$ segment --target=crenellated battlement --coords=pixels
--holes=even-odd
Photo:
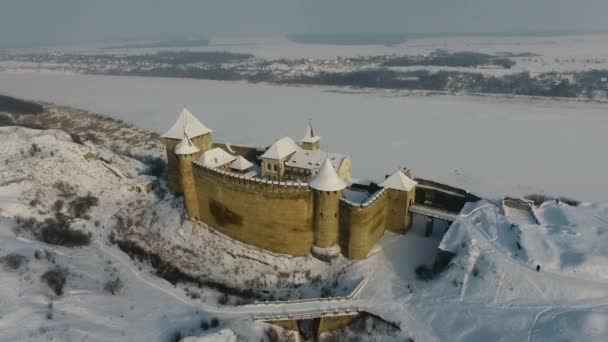
[[[270,193],[310,193],[311,191],[307,183],[296,181],[278,181],[256,177],[247,176],[239,173],[213,168],[211,168],[194,162],[195,176],[203,178],[210,178],[224,185],[232,188],[236,190],[261,192]]]
[[[380,202],[383,197],[387,195],[387,188],[382,188],[373,194],[367,199],[363,203],[359,203],[351,201],[346,198],[341,198],[340,200],[341,208],[345,208],[347,210],[362,210],[374,205]]]

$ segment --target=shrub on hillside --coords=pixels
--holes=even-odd
[[[214,317],[210,320],[210,324],[211,328],[215,328],[219,326],[219,320],[215,317]]]
[[[108,280],[104,285],[104,290],[107,292],[113,294],[111,295],[116,295],[123,288],[123,284],[122,280],[118,277],[116,277],[116,278]]]
[[[64,181],[58,181],[54,183],[54,188],[59,192],[58,197],[68,198],[72,197],[76,195],[76,188],[70,184]]]
[[[41,276],[41,280],[46,283],[51,290],[58,296],[63,295],[65,285],[67,280],[68,270],[60,267],[57,267],[53,269],[46,272]]]
[[[88,213],[91,207],[97,206],[99,202],[98,198],[90,193],[84,196],[79,196],[73,199],[68,205],[68,210],[72,217],[77,218],[89,219]]]
[[[41,150],[40,148],[35,142],[34,144],[33,142],[28,151],[31,157],[35,156],[37,154],[42,151]]]
[[[426,265],[418,265],[420,266],[416,267],[415,272],[416,276],[419,280],[428,281],[432,280],[434,278],[435,274],[431,268]]]
[[[73,142],[82,145],[84,145],[84,143],[82,139],[78,134],[70,133],[70,136]]]
[[[22,255],[14,253],[3,256],[3,257],[0,258],[0,264],[3,264],[8,268],[12,270],[16,270],[18,269],[29,261],[28,258]]]
[[[90,244],[91,239],[91,235],[79,230],[71,229],[69,221],[69,217],[61,213],[57,212],[54,217],[45,219],[44,221],[38,221],[33,217],[27,218],[19,217],[15,218],[17,225],[14,233],[19,234],[25,232],[34,236],[38,240],[50,244],[72,247],[81,246]]]
[[[64,201],[59,199],[55,201],[52,207],[52,210],[55,212],[59,212],[63,209],[64,205]]]
[[[15,121],[14,120],[10,115],[2,113],[1,115],[0,113],[0,127],[3,126],[11,126],[15,125]]]
[[[52,219],[48,219],[43,222],[43,226],[38,236],[40,240],[48,244],[59,245],[69,247],[73,247],[89,245],[91,241],[91,235],[79,230],[71,229],[66,223]]]
[[[142,173],[142,174],[154,176],[158,178],[164,177],[166,174],[166,164],[165,160],[161,158],[155,157],[145,156],[147,157],[135,158],[146,164],[146,166]]]

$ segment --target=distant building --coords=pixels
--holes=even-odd
[[[401,233],[408,231],[412,221],[409,208],[414,203],[416,183],[402,170],[397,171],[378,184],[371,183],[361,184],[352,179],[350,156],[321,150],[321,138],[316,135],[309,121],[303,138],[297,143],[291,138],[285,137],[275,141],[266,150],[251,146],[214,143],[211,135],[212,131],[192,115],[187,109],[183,109],[176,122],[162,137],[166,145],[168,164],[167,169],[170,192],[183,195],[188,219],[203,222],[229,236],[249,244],[275,252],[293,255],[306,255],[312,251],[316,253],[341,253],[350,258],[365,258],[386,229]]]

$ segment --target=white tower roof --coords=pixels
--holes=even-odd
[[[416,186],[417,182],[411,179],[400,170],[394,173],[378,185],[382,186],[382,187],[396,190],[405,191],[409,191]]]
[[[319,136],[315,136],[310,121],[309,121],[303,138],[301,141],[301,143],[314,143],[320,140],[320,138]]]
[[[300,147],[289,137],[285,137],[274,142],[271,146],[260,158],[273,159],[278,160],[283,159],[297,151]]]
[[[215,168],[226,164],[231,163],[236,159],[236,157],[228,153],[222,149],[217,147],[203,153],[196,163],[211,168]]]
[[[242,156],[238,156],[235,161],[231,163],[231,168],[239,171],[243,171],[248,169],[252,167],[254,165]]]
[[[187,108],[183,108],[183,109],[173,126],[160,137],[174,139],[183,139],[186,135],[191,138],[197,137],[206,134],[213,132],[199,121]]]
[[[195,146],[188,137],[187,134],[176,146],[174,151],[176,155],[184,155],[197,153],[201,150]]]
[[[341,178],[339,176],[336,171],[332,165],[328,157],[323,163],[320,168],[319,172],[313,177],[309,180],[309,187],[316,190],[325,191],[337,191],[342,190],[346,188],[348,184]]]

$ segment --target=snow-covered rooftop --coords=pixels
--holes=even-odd
[[[300,141],[303,143],[314,143],[320,140],[320,137],[315,135],[314,134],[311,123],[309,122],[306,129],[303,139]]]
[[[191,138],[192,138],[213,132],[207,127],[200,122],[187,108],[183,108],[183,109],[178,118],[172,127],[162,135],[163,138],[178,139],[183,139],[186,135]]]
[[[248,160],[241,156],[237,156],[235,161],[231,163],[231,168],[239,171],[243,171],[248,169],[252,167],[254,163],[249,162]]]
[[[177,144],[175,148],[174,153],[178,155],[194,154],[195,153],[200,152],[200,149],[195,146],[191,141],[187,135]]]
[[[333,166],[329,158],[327,158],[323,163],[319,171],[315,176],[310,179],[309,184],[310,187],[316,190],[325,191],[337,191],[342,190],[346,188],[348,184],[344,180],[340,178]]]
[[[301,149],[299,149],[285,162],[286,166],[305,169],[319,169],[324,160],[328,158],[335,169],[339,169],[343,162],[348,156],[346,155],[326,152],[326,151],[317,150],[313,151]]]
[[[200,165],[205,166],[211,168],[215,168],[235,161],[236,157],[228,153],[222,149],[217,147],[203,153],[196,163]]]
[[[380,186],[391,189],[403,191],[409,191],[416,186],[417,182],[411,179],[400,170],[394,173],[389,177],[379,184]]]
[[[278,140],[273,143],[270,147],[261,157],[262,158],[279,160],[287,157],[295,152],[301,148],[294,142],[292,138],[288,137],[283,138]]]

